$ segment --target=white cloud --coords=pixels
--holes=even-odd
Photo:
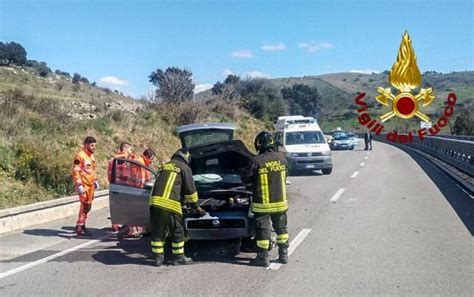
[[[351,73],[361,73],[366,74],[379,73],[382,71],[371,69],[359,70],[355,69],[357,70],[350,70]]]
[[[253,53],[249,50],[247,49],[243,49],[241,50],[236,50],[231,52],[230,55],[231,57],[238,58],[251,58],[253,57]]]
[[[281,51],[286,49],[286,45],[284,43],[280,42],[274,44],[270,43],[266,43],[262,45],[261,49],[265,51]]]
[[[303,42],[298,42],[297,46],[305,50],[309,53],[315,53],[321,50],[326,49],[331,49],[334,47],[331,43],[325,42],[320,43],[313,41],[307,41]]]
[[[99,82],[100,85],[108,87],[116,88],[127,87],[129,84],[127,80],[123,80],[118,78],[114,76],[104,76],[106,77],[101,77],[98,82]]]
[[[254,70],[255,71],[250,71],[246,72],[244,76],[250,78],[268,78],[271,76],[267,73],[266,73]]]
[[[196,94],[207,90],[212,88],[213,86],[213,84],[197,84],[199,85],[195,85],[194,92]]]
[[[231,70],[227,68],[223,70],[223,74],[225,77],[226,78],[230,75],[234,75],[235,73]]]

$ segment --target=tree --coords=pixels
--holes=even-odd
[[[284,99],[289,102],[290,110],[291,114],[299,114],[316,117],[320,111],[320,96],[317,89],[303,84],[295,84],[290,88],[283,88],[281,91]]]
[[[155,102],[180,103],[192,100],[194,93],[193,93],[195,85],[192,80],[192,72],[176,67],[168,67],[165,71],[158,69],[149,75],[149,81],[157,87],[154,100]]]
[[[72,82],[76,84],[78,84],[79,83],[81,79],[81,75],[77,73],[74,73],[72,78]]]
[[[35,60],[27,60],[25,64],[27,66],[32,68],[36,70],[41,77],[45,77],[49,74],[52,73],[52,70],[48,67],[46,62],[39,62]]]
[[[211,92],[212,94],[221,98],[226,101],[231,102],[238,102],[242,99],[239,93],[240,82],[240,77],[233,75],[228,75],[228,76],[223,83],[219,81],[212,86]]]
[[[244,98],[245,102],[244,106],[251,114],[260,119],[269,120],[273,121],[279,116],[287,114],[288,107],[281,94],[280,90],[271,81],[264,79],[249,79],[241,82],[239,89],[240,95]]]
[[[80,82],[87,83],[89,83],[89,80],[85,77],[81,77],[80,80]]]
[[[459,113],[455,121],[453,129],[454,134],[459,135],[467,135],[471,136],[474,135],[474,105],[470,105],[462,108]]]
[[[13,63],[14,64],[20,65],[20,66],[25,64],[27,60],[27,53],[23,46],[21,44],[13,42],[7,43],[0,42],[0,65],[4,65],[8,66]]]

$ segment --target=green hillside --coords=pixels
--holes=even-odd
[[[153,105],[149,102],[135,100],[104,88],[100,88],[88,83],[73,83],[69,77],[51,74],[44,78],[39,76],[33,69],[14,67],[0,67],[0,209],[59,197],[74,193],[70,176],[73,155],[78,151],[85,136],[92,135],[98,140],[96,154],[99,165],[99,180],[103,188],[107,187],[106,176],[107,160],[113,155],[121,141],[129,141],[134,145],[136,154],[141,154],[145,148],[152,148],[157,154],[159,160],[167,160],[174,151],[181,146],[175,132],[175,126],[191,122],[214,121],[235,122],[239,126],[236,135],[252,148],[254,135],[264,127],[263,123],[253,118],[235,105],[215,101],[204,103],[192,102],[180,105]]]

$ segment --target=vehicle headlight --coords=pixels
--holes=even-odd
[[[293,157],[297,157],[299,155],[296,153],[287,152],[286,155],[286,157],[291,157],[289,158]]]
[[[329,150],[327,151],[322,151],[322,155],[331,155],[331,151]]]
[[[334,147],[335,146],[339,145],[339,143],[335,141],[333,143]]]

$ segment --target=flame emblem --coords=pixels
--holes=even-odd
[[[398,95],[392,94],[391,89],[379,87],[377,91],[381,94],[375,99],[384,106],[390,107],[389,101],[391,101],[391,111],[385,114],[380,117],[383,123],[394,116],[397,116],[404,119],[409,119],[415,116],[426,122],[430,122],[430,118],[425,114],[419,111],[419,101],[424,106],[431,104],[435,97],[431,95],[433,88],[421,89],[419,94],[414,96],[412,92],[421,85],[422,79],[421,74],[416,62],[416,56],[411,44],[411,41],[408,32],[405,31],[402,40],[398,54],[397,60],[393,66],[389,75],[389,81],[391,85],[399,91]]]

